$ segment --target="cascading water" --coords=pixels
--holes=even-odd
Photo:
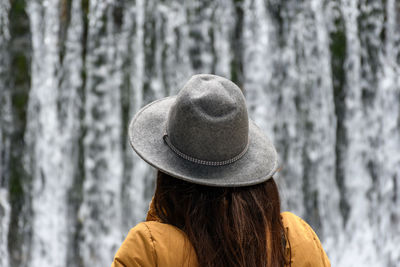
[[[122,211],[118,205],[121,189],[121,180],[123,173],[123,165],[121,145],[121,132],[124,128],[121,124],[121,105],[120,86],[122,78],[121,71],[122,61],[118,54],[118,28],[113,22],[112,14],[113,10],[100,1],[91,1],[89,9],[93,11],[89,16],[86,61],[85,116],[86,134],[84,140],[84,152],[85,162],[84,169],[83,200],[79,217],[82,222],[82,241],[79,245],[84,267],[92,265],[99,266],[105,264],[113,252],[118,248],[121,234],[118,227],[113,227],[120,224]]]
[[[27,111],[27,127],[25,135],[25,140],[27,144],[26,158],[30,168],[28,172],[32,175],[32,185],[30,194],[32,205],[32,241],[30,249],[30,260],[28,265],[37,266],[63,266],[67,260],[68,242],[68,202],[67,195],[68,189],[72,186],[74,165],[70,164],[71,157],[69,149],[73,146],[67,136],[74,130],[73,125],[68,125],[69,121],[68,107],[70,103],[69,99],[65,99],[66,90],[73,91],[74,87],[62,88],[60,74],[62,68],[59,59],[60,49],[58,35],[60,31],[60,24],[59,1],[53,1],[41,2],[34,1],[27,3],[27,11],[30,21],[32,36],[32,75],[31,88],[29,94],[29,105]],[[60,102],[64,104],[60,108]]]
[[[126,130],[130,119],[140,107],[155,99],[176,93],[191,75],[197,73],[214,73],[231,79],[244,89],[251,118],[273,138],[281,158],[282,169],[276,177],[281,190],[284,210],[290,210],[306,219],[320,236],[333,266],[400,266],[400,188],[400,2],[393,0],[382,1],[352,0],[318,1],[249,0],[187,1],[165,0],[73,0],[69,1],[5,0],[0,3],[0,153],[0,266],[108,266],[129,228],[143,219],[154,188],[154,172],[130,150]]]
[[[11,107],[11,98],[10,91],[6,89],[8,85],[7,83],[9,59],[7,51],[7,43],[9,42],[10,36],[8,25],[8,14],[10,6],[8,2],[2,3],[0,5],[0,93],[0,156],[0,266],[9,266],[8,241],[8,236],[10,220],[10,210],[8,186],[8,180],[9,170],[8,168],[10,156],[10,139],[9,137],[12,118]]]

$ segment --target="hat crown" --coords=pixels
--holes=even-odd
[[[248,143],[249,124],[247,110],[244,96],[239,87],[232,82],[220,76],[205,74],[194,75],[185,85],[178,95],[174,104],[171,108],[169,112],[166,129],[170,140],[174,147],[187,156],[206,161],[224,161],[232,159],[244,151]]]

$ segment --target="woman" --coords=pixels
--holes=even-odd
[[[309,225],[298,217],[288,212],[280,213],[280,203],[278,190],[272,175],[277,171],[278,163],[276,151],[272,143],[248,117],[244,96],[239,88],[233,83],[225,78],[213,75],[202,74],[193,76],[186,84],[177,96],[165,98],[151,103],[140,110],[133,119],[129,128],[130,143],[137,154],[158,170],[156,190],[145,222],[140,223],[131,230],[115,256],[112,266],[166,266],[239,266],[243,267],[278,266],[331,266],[318,238]]]

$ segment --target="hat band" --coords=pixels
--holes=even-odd
[[[179,156],[187,160],[197,164],[212,166],[221,166],[233,163],[243,157],[243,156],[247,151],[249,146],[249,142],[247,142],[246,146],[243,151],[234,157],[230,159],[222,161],[210,161],[198,159],[185,154],[177,149],[171,142],[168,136],[168,132],[164,132],[163,139],[170,149],[174,152]]]

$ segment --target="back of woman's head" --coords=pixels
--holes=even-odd
[[[196,252],[200,266],[238,266],[242,267],[279,266],[285,266],[285,248],[286,238],[280,215],[280,203],[278,190],[273,178],[259,184],[245,187],[210,187],[187,182],[174,178],[162,172],[158,172],[156,192],[154,198],[154,208],[156,214],[162,222],[172,224],[185,232]]]

